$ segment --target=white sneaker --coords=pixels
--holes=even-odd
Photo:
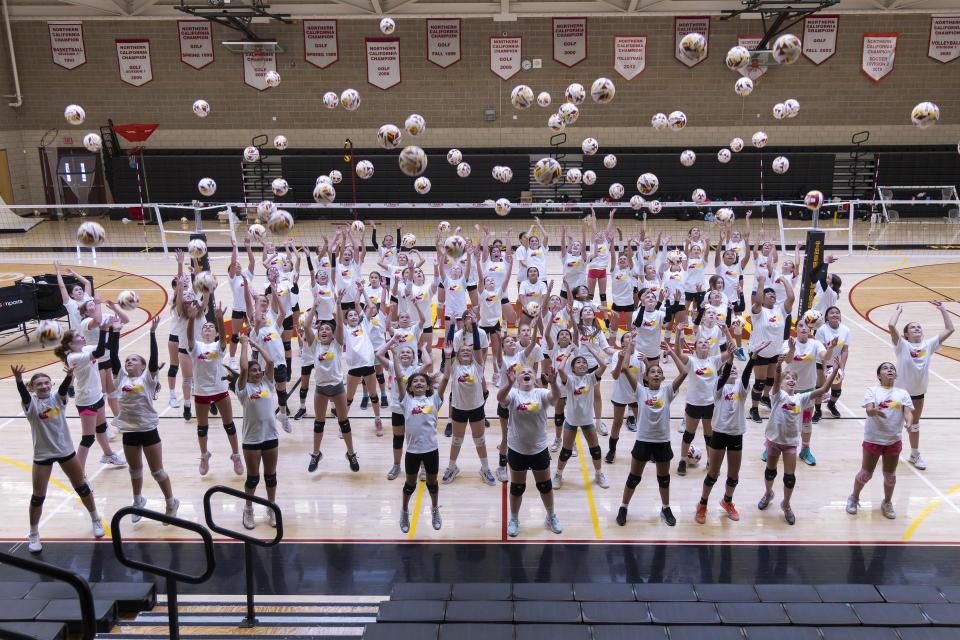
[[[883,501],[881,504],[881,512],[883,516],[889,519],[896,519],[896,513],[892,502]]]
[[[273,509],[267,508],[267,517],[268,525],[273,528],[277,528],[276,514]]]
[[[254,512],[252,506],[250,507],[245,507],[243,511],[242,518],[242,524],[246,529],[251,530],[255,528],[254,516]]]
[[[561,488],[563,482],[562,475],[560,471],[556,471],[553,477],[552,481],[553,489],[556,490]]]
[[[444,484],[448,484],[452,482],[460,472],[460,470],[457,464],[454,463],[447,467],[443,474],[441,481]]]
[[[42,545],[40,539],[39,533],[30,533],[28,536],[28,552],[35,554],[42,552]]]
[[[179,397],[175,394],[171,393],[169,396],[168,403],[168,408],[179,408],[181,403]]]
[[[135,498],[132,506],[136,508],[142,508],[146,506],[147,501],[142,495]],[[139,515],[135,514],[131,516],[131,522],[135,523],[139,522],[143,518]]]
[[[116,452],[111,453],[113,454],[107,455],[102,455],[100,462],[102,464],[108,464],[116,466],[125,466],[126,462],[123,456]]]
[[[282,428],[286,433],[292,433],[292,428],[290,424],[289,417],[285,411],[281,411],[279,417],[279,421]]]
[[[846,512],[851,515],[855,515],[858,513],[859,505],[859,499],[851,495],[847,497],[846,508]]]
[[[386,476],[388,480],[394,480],[400,475],[401,469],[400,464],[395,464],[391,466],[391,467]]]
[[[919,452],[916,454],[911,454],[909,458],[909,463],[919,470],[924,470],[928,467]]]
[[[510,518],[508,522],[507,533],[509,537],[516,537],[519,533],[519,522],[517,518]]]
[[[105,531],[101,518],[92,521],[92,528],[93,534],[95,538],[101,538],[105,536]]]
[[[494,486],[497,481],[492,472],[487,468],[480,468],[479,474],[483,482],[489,486]]]
[[[171,501],[167,502],[165,510],[165,515],[169,517],[176,517],[180,504],[179,499],[173,498]],[[168,526],[165,522],[163,526]]]
[[[597,483],[600,487],[605,489],[609,488],[610,484],[604,473],[601,471],[597,471],[595,478]]]
[[[442,521],[439,507],[432,507],[432,525],[435,530],[440,530],[442,526]]]
[[[401,511],[400,520],[400,528],[403,533],[408,533],[410,529],[409,515],[408,511]]]
[[[545,520],[545,524],[546,528],[550,529],[553,533],[558,534],[562,533],[562,528],[557,517],[555,513],[546,516]]]
[[[556,437],[550,446],[550,451],[556,453],[560,449],[562,442],[561,444],[561,439],[557,438]]]
[[[496,473],[497,480],[503,483],[508,482],[509,479],[506,467],[498,467]]]
[[[609,434],[609,430],[607,425],[604,421],[600,421],[598,429],[599,434],[602,436],[606,436]]]

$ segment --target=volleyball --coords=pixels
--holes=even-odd
[[[198,273],[194,279],[193,287],[200,295],[210,295],[217,287],[217,279],[210,271],[203,271]]]
[[[565,177],[566,182],[570,184],[576,184],[581,182],[582,178],[582,174],[580,169],[575,168],[571,168],[567,170]]]
[[[728,223],[734,221],[735,215],[733,209],[727,207],[718,209],[715,215],[716,220],[721,223]]]
[[[616,92],[614,83],[609,78],[601,77],[594,81],[591,87],[591,96],[594,101],[599,104],[606,104],[612,101]]]
[[[279,197],[286,195],[289,190],[289,185],[287,181],[282,177],[278,177],[272,181],[271,188],[274,194]]]
[[[759,131],[752,135],[752,144],[757,148],[762,148],[766,146],[768,140],[768,136],[763,131]]]
[[[449,150],[447,154],[447,162],[451,165],[456,166],[460,164],[462,160],[462,154],[459,150],[454,148]]]
[[[772,162],[772,170],[777,174],[781,175],[787,172],[789,168],[789,161],[786,157],[782,156],[777,156]]]
[[[258,216],[262,219],[267,219],[274,214],[277,210],[276,204],[272,201],[264,200],[257,205]]]
[[[247,234],[253,239],[260,240],[266,235],[266,229],[263,225],[258,223],[254,223],[249,226],[247,230]]]
[[[576,105],[582,104],[585,98],[585,88],[580,83],[572,83],[565,89],[565,100],[569,103]]]
[[[496,214],[500,216],[504,216],[508,215],[512,208],[511,202],[506,198],[500,198],[496,200],[494,207]]]
[[[692,201],[698,204],[704,204],[707,200],[707,195],[704,189],[698,188],[693,191],[691,197]]]
[[[331,170],[327,177],[328,177],[330,181],[334,184],[339,184],[342,180],[342,173],[338,170]]]
[[[400,169],[406,176],[415,177],[421,175],[426,169],[428,162],[427,156],[423,149],[417,146],[406,146],[400,153],[398,159]]]
[[[374,174],[374,166],[370,160],[362,160],[356,163],[355,169],[356,175],[360,178],[364,180],[371,178]]]
[[[609,186],[608,193],[612,199],[617,200],[623,197],[624,193],[624,186],[620,183],[614,183]]]
[[[467,178],[471,173],[471,165],[466,162],[462,162],[457,165],[456,171],[458,176],[462,178]]]
[[[382,33],[386,35],[389,35],[393,34],[396,28],[396,24],[394,20],[388,17],[384,17],[379,24],[379,28]]]
[[[548,121],[548,128],[552,131],[556,133],[561,132],[566,128],[566,124],[558,113],[554,113],[549,116]]]
[[[558,114],[566,125],[571,125],[575,123],[579,117],[579,109],[575,103],[565,102],[559,107]]]
[[[702,457],[702,453],[697,447],[692,444],[690,444],[687,455],[687,461],[691,466],[695,466],[701,461]]]
[[[678,110],[670,113],[668,117],[668,124],[671,130],[676,131],[682,130],[687,125],[687,118],[685,114]]]
[[[589,137],[584,139],[581,145],[582,152],[587,155],[593,155],[597,152],[599,148],[599,144],[597,140]]]
[[[786,118],[786,111],[785,107],[783,103],[777,103],[773,106],[772,111],[773,117],[778,120]]]
[[[546,107],[550,106],[552,102],[552,98],[549,92],[544,91],[537,94],[537,104],[541,107]]]
[[[740,77],[735,83],[734,89],[737,96],[746,97],[752,93],[754,86],[753,80],[748,77]]]
[[[334,92],[330,91],[325,93],[322,98],[322,102],[327,109],[334,109],[338,106],[340,102],[340,97]]]
[[[39,324],[37,330],[40,340],[42,346],[55,343],[61,339],[63,332],[62,326],[57,320],[42,320]]]
[[[441,221],[438,225],[438,229],[439,233],[446,233],[450,230],[451,226],[448,221]]]
[[[682,57],[692,62],[698,62],[702,60],[706,57],[707,49],[707,42],[704,36],[698,33],[689,33],[682,37],[678,44],[678,51]]]
[[[652,200],[647,203],[648,208],[652,214],[658,214],[662,209],[662,205],[659,200]]]
[[[581,180],[584,185],[590,186],[595,184],[597,177],[594,171],[588,170],[583,172]]]
[[[407,249],[411,249],[416,246],[417,238],[413,233],[407,233],[402,236],[401,242],[402,246]]]
[[[458,258],[463,255],[466,245],[464,238],[458,235],[451,235],[444,242],[443,248],[446,255],[452,258]]]
[[[911,112],[911,120],[915,126],[921,129],[925,129],[935,124],[939,120],[940,114],[939,106],[931,102],[923,102],[916,105]]]
[[[813,309],[809,309],[802,315],[802,322],[807,325],[810,329],[814,331],[823,325],[823,315],[819,310]]]
[[[258,148],[254,146],[248,146],[244,149],[243,154],[244,160],[251,163],[256,162],[260,159],[260,153]]]
[[[287,235],[294,225],[294,220],[292,216],[288,211],[283,210],[279,210],[271,216],[266,225],[270,232],[276,235],[282,236]]]
[[[644,203],[644,199],[639,195],[635,195],[630,198],[629,203],[633,210],[639,210],[643,207]]]
[[[643,195],[648,196],[653,194],[659,189],[659,180],[655,174],[651,173],[643,173],[637,180],[637,190]]]
[[[355,89],[349,88],[340,93],[340,103],[342,107],[349,111],[355,111],[359,108],[361,101],[359,93]]]
[[[406,119],[404,125],[406,131],[412,136],[419,136],[426,130],[426,123],[424,118],[418,114],[411,114]]]
[[[717,154],[717,158],[720,163],[726,164],[731,160],[732,156],[731,150],[727,148],[724,148],[719,150]]]
[[[103,227],[97,222],[88,221],[83,223],[78,227],[77,234],[77,239],[79,244],[86,247],[95,247],[101,245],[105,239],[105,232]]]
[[[795,99],[791,98],[784,101],[784,106],[787,119],[796,117],[799,113],[800,107],[800,103]]]
[[[96,133],[87,133],[83,139],[83,146],[89,151],[93,153],[98,153],[102,147],[102,137]]]
[[[198,183],[198,191],[204,196],[209,197],[215,194],[217,187],[216,182],[211,178],[202,178]]]
[[[682,262],[684,257],[684,253],[678,249],[673,249],[668,252],[666,257],[668,262],[672,264],[678,264]]]
[[[264,77],[264,81],[267,87],[274,88],[280,84],[281,80],[280,74],[274,70],[270,70],[266,72]]]
[[[696,160],[696,155],[693,151],[688,149],[682,152],[680,156],[680,161],[683,166],[688,167],[693,166]]]
[[[187,249],[188,254],[194,259],[199,260],[207,253],[207,246],[204,240],[197,238],[189,241]]]
[[[336,193],[335,189],[331,183],[323,182],[318,182],[314,189],[313,196],[316,203],[329,203],[334,201],[336,197]],[[275,215],[275,211],[271,216]]]
[[[777,63],[782,64],[794,64],[799,58],[802,51],[802,42],[798,37],[792,34],[784,34],[777,38],[772,47],[772,54]]]
[[[85,120],[85,110],[79,105],[72,104],[67,106],[64,112],[64,116],[67,122],[73,125],[81,125]]]
[[[210,105],[207,101],[202,99],[199,99],[193,102],[192,109],[193,113],[197,116],[201,118],[206,118],[209,114],[211,109]]]
[[[518,110],[525,110],[532,106],[535,99],[533,91],[528,85],[522,84],[513,88],[510,98],[512,106]]]
[[[273,141],[273,144],[276,149],[282,151],[288,148],[288,141],[285,135],[276,135]]]
[[[541,184],[546,186],[552,184],[558,180],[562,173],[562,168],[560,164],[556,159],[550,157],[546,157],[539,160],[535,165],[533,171],[534,178]]]
[[[729,145],[731,151],[735,153],[739,152],[743,149],[744,145],[744,141],[738,137],[734,137],[731,141]]]
[[[360,220],[354,220],[351,224],[351,230],[358,235],[363,233],[365,229],[364,223]]]
[[[513,178],[513,172],[511,168],[507,166],[501,167],[500,180],[501,182],[506,183],[510,182]]]
[[[614,154],[609,154],[604,157],[603,162],[604,166],[608,169],[612,169],[616,167],[617,162],[617,158]]]
[[[750,63],[750,51],[745,47],[737,45],[731,48],[728,52],[725,59],[726,66],[731,70],[736,71],[746,68]]]
[[[651,126],[656,130],[662,130],[666,129],[669,123],[666,115],[662,113],[656,113],[651,119]]]
[[[741,315],[734,315],[731,319],[731,327],[735,329],[742,329],[745,324],[745,318]]]
[[[427,194],[430,190],[432,185],[430,180],[426,177],[421,176],[415,180],[414,187],[417,193],[423,195]]]
[[[380,127],[377,133],[377,138],[379,143],[382,148],[389,150],[395,149],[399,144],[402,137],[402,133],[400,129],[392,124],[385,124]]]
[[[117,297],[117,303],[123,310],[133,310],[139,307],[140,301],[138,294],[132,290],[122,290]]]
[[[804,202],[805,206],[812,211],[817,211],[822,206],[824,199],[823,193],[818,190],[811,190],[805,195]]]
[[[528,316],[532,317],[536,317],[540,312],[540,304],[535,301],[529,301],[524,307],[524,311]]]

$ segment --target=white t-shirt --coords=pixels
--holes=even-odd
[[[376,288],[370,287],[369,285],[364,288],[364,292],[368,301],[372,304],[376,305],[378,304],[382,305],[387,303],[389,299],[389,293],[386,288],[382,286]]]
[[[563,271],[564,277],[571,289],[581,286],[587,285],[587,266],[583,255],[575,255],[567,253],[563,260]]]
[[[742,269],[738,261],[732,265],[727,265],[722,262],[716,270],[716,274],[720,276],[724,285],[723,291],[729,300],[739,300],[739,284],[742,278]]]
[[[159,426],[159,417],[153,405],[153,399],[156,388],[156,377],[147,370],[134,379],[128,376],[122,368],[114,377],[116,389],[119,394],[119,414],[116,419],[117,425],[121,432],[151,431]]]
[[[431,286],[427,284],[421,285],[414,284],[412,288],[412,297],[409,301],[418,308],[424,317],[423,328],[427,328],[432,326],[432,316],[433,294]],[[418,317],[416,310],[412,308],[410,310],[411,317],[415,323]]]
[[[778,444],[790,446],[797,446],[800,441],[803,408],[809,401],[812,393],[808,392],[791,395],[782,390],[770,394],[771,410],[765,430],[765,436],[767,440]]]
[[[635,344],[635,349],[649,358],[659,357],[663,326],[666,312],[663,308],[647,311],[642,307],[634,314],[634,325],[637,329]]]
[[[66,365],[73,368],[75,395],[75,401],[78,406],[89,406],[95,404],[102,398],[103,392],[97,362],[93,355],[96,347],[88,344],[78,352],[67,354]]]
[[[692,354],[687,362],[688,376],[688,387],[686,403],[695,406],[708,406],[714,404],[721,358],[717,356],[709,357],[701,359]]]
[[[624,362],[622,368],[621,373],[615,381],[613,393],[611,398],[612,402],[624,405],[631,404],[637,402],[635,391],[629,382],[627,377],[623,372],[625,371],[630,373],[638,385],[642,385],[641,379],[644,375],[646,370],[646,365],[644,360],[634,351]]]
[[[398,382],[405,390],[409,377],[418,371],[420,367],[415,360],[408,367],[400,366],[401,372],[401,379],[398,381],[394,374],[394,368],[390,366],[387,378],[390,390],[390,405],[392,413],[403,414],[403,408],[399,400]]]
[[[196,340],[194,344],[194,348],[192,354],[194,358],[194,396],[210,396],[226,392],[228,387],[226,381],[222,379],[223,375],[223,353],[219,342],[206,343]],[[284,363],[282,352],[281,359],[275,362]]]
[[[547,276],[546,267],[546,257],[549,252],[549,248],[541,246],[536,249],[532,249],[528,248],[525,253],[525,261],[528,267],[534,267],[538,269],[539,277],[540,281],[545,281]],[[527,275],[524,269],[523,277],[526,277]]]
[[[910,343],[904,337],[900,338],[895,348],[897,373],[896,386],[906,390],[912,397],[924,394],[927,390],[931,360],[934,354],[940,345],[939,335],[935,337],[918,344]]]
[[[70,328],[74,330],[80,330],[82,320],[79,311],[80,305],[86,303],[86,300],[79,302],[70,297],[64,304],[65,309],[68,317]]]
[[[237,395],[243,407],[242,438],[242,444],[247,445],[259,444],[277,439],[278,435],[275,424],[275,411],[277,407],[277,394],[274,383],[264,376],[258,385],[248,384],[238,390]]]
[[[493,279],[495,283],[495,290],[499,296],[502,287],[507,275],[507,264],[504,260],[497,261],[487,260],[483,266],[483,279],[489,277]],[[514,255],[515,264],[519,264],[519,248],[517,254]]]
[[[241,312],[245,313],[246,309],[245,304],[245,291],[244,276],[248,283],[253,281],[254,276],[248,269],[243,269],[241,273],[234,277],[230,277],[228,281],[232,292],[232,311]]]
[[[400,337],[400,344],[397,346],[409,346],[414,348],[415,352],[418,350],[417,345],[423,330],[418,326],[412,323],[409,327],[403,327],[397,326],[393,328],[393,337]]]
[[[464,345],[474,347],[473,334],[472,330],[468,332],[463,329],[460,329],[455,332],[453,340],[453,345],[454,353],[458,352]],[[479,329],[479,349],[487,348],[489,345],[489,339],[485,331]]]
[[[594,270],[608,270],[610,263],[610,243],[606,240],[604,240],[595,245],[595,250],[596,254],[589,263],[588,268]]]
[[[580,427],[594,425],[593,389],[598,383],[595,373],[588,373],[582,376],[578,376],[570,372],[565,386],[567,401],[565,411],[566,422],[574,426]]]
[[[801,390],[813,390],[816,386],[816,363],[821,362],[826,352],[824,345],[816,339],[808,338],[806,342],[795,341],[794,355],[792,359],[787,361],[787,370],[796,372],[798,376],[797,388]],[[789,351],[789,346],[785,341],[782,350],[783,355]]]
[[[696,293],[698,285],[704,290],[706,289],[706,261],[702,258],[689,258],[687,263],[686,276],[684,284],[684,291],[687,293]]]
[[[734,436],[746,433],[746,423],[744,407],[749,391],[743,384],[741,376],[737,375],[735,380],[731,380],[715,393],[715,407],[712,425],[714,431]]]
[[[96,325],[95,318],[91,317],[86,317],[81,322],[81,329],[87,345],[97,345],[99,340],[101,329]],[[102,313],[101,321],[110,325],[115,317],[115,314],[106,311]],[[97,362],[108,362],[110,358],[109,347]],[[183,337],[187,334],[184,330]]]
[[[721,352],[721,346],[727,343],[726,334],[722,331],[720,323],[716,323],[711,328],[701,323],[697,328],[696,338],[698,342],[701,339],[706,339],[710,345],[709,356],[719,356]]]
[[[31,393],[31,402],[24,407],[24,414],[31,428],[31,433],[33,444],[33,461],[42,461],[67,457],[75,452],[69,429],[66,420],[65,405],[54,388],[46,399],[40,399]]]
[[[367,318],[369,325],[369,333],[371,342],[375,352],[381,348],[385,344],[386,338],[386,325],[388,321],[386,316],[381,310],[374,315]]]
[[[781,304],[775,304],[773,308],[769,309],[761,305],[760,312],[752,317],[752,330],[750,338],[751,349],[765,341],[770,341],[769,345],[757,354],[767,358],[778,356],[781,352],[784,339],[783,335],[786,319],[786,314]]]
[[[813,309],[821,312],[821,314],[825,314],[828,308],[836,305],[839,299],[839,294],[833,288],[829,287],[824,292],[819,281],[815,283],[815,295],[813,305]]]
[[[574,348],[572,344],[562,347],[557,343],[554,343],[554,348],[547,353],[552,362],[554,370],[559,371],[562,369],[569,372],[569,365],[573,356]],[[566,387],[559,384],[560,398],[566,398]]]
[[[268,285],[268,290],[276,292],[279,304],[279,310],[278,317],[285,318],[292,316],[293,298],[293,290],[294,284],[283,274],[278,279],[276,286],[272,285]]]
[[[502,313],[500,290],[485,290],[479,293],[479,325],[483,327],[494,327],[500,322]]]
[[[509,392],[506,405],[509,414],[507,430],[507,441],[509,449],[524,455],[535,455],[545,450],[548,444],[547,427],[547,419],[549,391],[545,389],[536,387],[526,392],[514,387]]]
[[[361,267],[353,261],[347,264],[337,263],[336,283],[338,291],[343,293],[342,303],[347,303],[354,302],[357,298],[358,293],[355,284],[360,277],[361,273]]]
[[[815,338],[825,345],[837,337],[837,342],[834,353],[839,354],[841,349],[846,345],[849,351],[850,337],[850,331],[845,325],[839,324],[837,329],[833,329],[829,324],[825,323],[816,331]]]
[[[606,357],[605,350],[609,348],[609,344],[603,331],[598,330],[591,337],[580,332],[580,344],[575,355],[584,357],[587,361],[588,369],[598,365],[597,360],[587,347],[588,344],[603,356]]]
[[[896,387],[887,388],[880,386],[874,386],[866,390],[862,407],[872,403],[881,414],[876,416],[867,415],[864,422],[865,428],[864,441],[884,446],[894,444],[901,440],[901,432],[904,426],[904,409],[914,409],[914,404],[906,390]]]
[[[263,346],[270,358],[276,365],[285,364],[285,354],[281,335],[277,330],[277,323],[274,321],[267,324],[263,324],[257,332],[258,341]]]
[[[343,332],[346,362],[348,370],[364,367],[372,367],[375,363],[375,352],[370,335],[370,323],[365,317],[355,326],[343,326]]]
[[[686,277],[687,275],[685,271],[675,271],[671,269],[666,269],[662,275],[662,285],[667,289],[667,300],[671,302],[684,300],[685,286]]]
[[[552,314],[552,318],[549,320],[550,324],[549,328],[551,340],[556,343],[559,332],[565,329],[569,330],[572,326],[569,320],[568,314],[565,308],[563,308]]]
[[[481,366],[473,360],[469,365],[464,365],[455,360],[452,364],[448,363],[451,368],[451,407],[466,411],[476,409],[484,404],[483,391],[483,371]]]
[[[331,386],[343,383],[343,378],[340,355],[343,351],[341,346],[335,339],[325,346],[317,339],[314,344],[315,352],[315,384],[318,386]]]
[[[335,294],[333,288],[329,283],[323,285],[319,283],[315,284],[313,288],[313,293],[314,303],[317,313],[318,320],[333,320],[335,316],[336,306]]]
[[[612,300],[613,304],[619,306],[632,306],[634,302],[635,279],[631,269],[614,268],[611,280]]]
[[[436,430],[438,415],[442,400],[438,393],[434,393],[428,396],[414,396],[410,394],[405,395],[401,405],[403,409],[406,445],[406,452],[414,454],[421,454],[434,451],[439,448]]]
[[[523,280],[519,286],[519,293],[524,296],[530,301],[536,302],[541,305],[544,305],[547,292],[547,284],[542,280],[535,283],[530,283],[529,280]]]
[[[458,279],[448,277],[443,280],[446,293],[445,300],[445,314],[447,317],[460,318],[467,308],[467,301],[466,280],[462,277]],[[429,317],[427,313],[424,317]]]
[[[665,380],[657,391],[655,391],[638,383],[636,392],[639,411],[637,422],[636,440],[646,442],[660,443],[670,441],[670,405],[676,395],[674,391],[672,383]]]

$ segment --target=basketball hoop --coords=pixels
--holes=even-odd
[[[145,142],[155,131],[160,124],[121,124],[119,125],[112,125],[113,132],[128,141],[133,143],[140,142]],[[137,155],[143,152],[144,148],[144,144],[134,145],[134,146],[127,150],[127,155]]]

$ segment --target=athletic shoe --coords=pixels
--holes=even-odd
[[[322,452],[315,453],[317,454],[309,453],[310,461],[308,465],[308,472],[312,473],[316,471],[321,460],[323,456]]]
[[[424,482],[426,481],[426,470],[425,470],[422,465],[420,470],[419,477],[419,481]]]
[[[597,483],[600,487],[605,489],[609,488],[610,484],[603,471],[597,471],[596,474],[595,479]]]
[[[244,475],[245,469],[242,457],[240,453],[235,454],[231,454],[230,458],[233,464],[234,471],[236,475]]]
[[[432,525],[434,530],[440,530],[442,526],[442,521],[439,507],[431,507],[432,521]]]
[[[817,424],[819,423],[822,417],[822,415],[821,408],[817,407],[814,411],[812,418],[812,423]]]
[[[377,417],[375,420],[375,434],[377,437],[381,437],[384,435],[384,431],[381,418]]]
[[[746,361],[746,355],[743,348],[741,347],[735,351],[735,355],[738,360],[742,361]]]
[[[762,423],[763,421],[760,415],[759,416],[759,411],[757,407],[752,407],[749,411],[749,416],[751,420],[757,423]]]
[[[609,429],[607,425],[604,421],[600,421],[599,428],[598,426],[598,431],[601,436],[605,436],[609,435]]]
[[[359,472],[359,464],[356,453],[351,453],[347,452],[345,456],[348,461],[351,471],[355,472]]]
[[[733,521],[739,521],[740,517],[738,512],[735,507],[732,501],[728,502],[724,499],[720,499],[720,504],[728,518]]]
[[[607,464],[611,464],[614,462],[616,450],[614,449],[610,449],[606,455],[604,459],[604,460]]]
[[[299,421],[306,413],[306,411],[305,407],[300,407],[295,414],[293,418],[295,421]]]
[[[781,508],[783,511],[785,521],[790,525],[794,525],[796,521],[794,513],[789,505],[781,501]]]
[[[116,466],[123,466],[127,464],[125,460],[122,455],[116,452],[114,452],[109,455],[103,455],[100,460],[101,464],[108,464]]]
[[[360,408],[363,410],[367,409],[369,405],[369,397],[367,394],[363,394],[361,400],[360,404]]]
[[[445,437],[451,437],[452,435],[452,423],[448,422],[445,427],[444,433]]]
[[[847,497],[846,508],[846,512],[851,515],[857,515],[859,507],[859,499],[851,495]]]
[[[147,501],[142,495],[135,498],[132,506],[135,508],[145,508]],[[131,522],[135,523],[139,522],[143,517],[137,514],[133,514],[131,517]]]
[[[103,538],[106,534],[101,518],[96,518],[98,519],[92,521],[92,531],[95,538]]]
[[[559,438],[555,438],[553,442],[550,446],[550,451],[555,453],[560,450],[561,444],[562,444],[560,439]]]
[[[479,472],[482,481],[489,486],[495,486],[497,481],[493,474],[489,468],[481,468]]]
[[[883,516],[889,519],[896,519],[896,513],[892,502],[882,501],[881,504],[881,512]]]
[[[400,528],[403,533],[408,533],[410,529],[409,515],[408,511],[402,510],[400,517]]]
[[[766,462],[768,454],[767,453],[766,447],[765,446],[762,450],[761,455],[761,461]]]
[[[213,456],[209,451],[205,453],[202,453],[200,457],[199,472],[200,476],[205,476],[209,471],[209,459]]]
[[[75,388],[71,385],[68,389],[68,397],[70,398],[74,398],[75,396]]]
[[[627,508],[621,506],[618,511],[616,518],[616,523],[620,526],[625,526],[627,519]]]
[[[802,448],[799,455],[800,459],[808,465],[811,466],[816,466],[816,459],[809,448]]]
[[[268,525],[273,528],[277,528],[276,514],[273,509],[267,508],[267,517]]]
[[[386,394],[385,393],[380,395],[380,403],[381,407],[387,407],[388,405],[388,398]]]
[[[764,494],[762,498],[759,501],[757,506],[759,510],[765,510],[773,499],[775,494],[771,491]]]
[[[546,516],[545,521],[545,527],[551,530],[553,533],[558,534],[562,533],[562,528],[558,519],[555,513],[551,513]]]
[[[218,415],[218,409],[215,403],[211,403],[209,406],[210,408],[209,410],[211,415],[215,416]]]
[[[510,537],[516,537],[519,533],[519,522],[517,518],[510,518],[508,522],[507,531],[507,535]]]
[[[687,464],[686,460],[680,460],[678,464],[677,471],[677,475],[681,476],[685,476],[687,472]]]
[[[578,450],[575,443],[572,449],[571,457],[578,457]]]
[[[484,427],[486,428],[490,428],[490,423],[489,419],[484,418]]]
[[[30,553],[37,554],[42,551],[42,545],[40,540],[39,533],[30,533],[28,536],[28,550]]]
[[[841,414],[833,402],[828,402],[826,405],[833,418],[840,418]]]
[[[185,405],[182,413],[184,421],[190,421],[192,418],[192,410],[190,405]]]
[[[394,480],[400,475],[401,469],[400,464],[395,464],[391,466],[391,467],[386,476],[388,480]]]
[[[632,432],[636,432],[637,428],[636,418],[632,414],[627,417],[626,424],[628,430]]]
[[[292,433],[292,426],[290,425],[290,421],[288,416],[285,412],[281,412],[279,421],[282,428],[286,433]]]
[[[559,470],[555,472],[552,481],[553,490],[557,490],[561,488],[563,483],[562,474]]]
[[[924,470],[928,467],[919,452],[911,455],[910,454],[909,461],[913,466],[919,470]]]
[[[509,479],[506,467],[498,467],[496,473],[497,480],[503,483],[508,482]]]
[[[764,406],[769,409],[771,408],[771,402],[768,396],[764,396],[759,400],[759,404]]]
[[[442,477],[441,482],[444,484],[448,484],[452,482],[460,472],[459,466],[455,463],[451,463],[445,470]]]
[[[703,502],[698,502],[696,509],[695,520],[699,524],[705,524],[707,509],[707,505],[702,503]]]
[[[165,509],[165,515],[169,517],[176,517],[180,504],[179,499],[174,498],[167,502]],[[168,526],[165,522],[163,526]]]
[[[180,401],[179,397],[174,394],[170,394],[168,401],[168,408],[178,408],[180,405]]]
[[[670,507],[663,507],[660,512],[660,516],[664,523],[671,527],[676,525],[676,519],[671,510]]]
[[[108,440],[112,442],[116,441],[119,435],[119,428],[117,425],[117,421],[115,418],[109,426],[108,425],[107,434]]]
[[[242,524],[245,529],[251,530],[255,528],[254,513],[252,506],[244,507],[242,514]]]

